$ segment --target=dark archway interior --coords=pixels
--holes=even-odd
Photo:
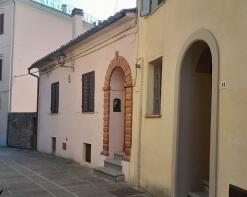
[[[180,85],[179,127],[177,171],[177,197],[187,197],[190,192],[207,192],[209,179],[210,147],[211,112],[212,88],[212,58],[210,49],[206,43],[202,41],[198,41],[190,46],[185,55],[181,66]]]

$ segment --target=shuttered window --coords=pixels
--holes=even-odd
[[[59,107],[59,82],[54,82],[56,83],[51,84],[51,113],[58,113]]]
[[[4,14],[0,14],[0,34],[3,34],[4,32]]]
[[[145,16],[149,14],[151,11],[151,0],[141,0],[141,5],[140,14],[141,16]]]
[[[95,72],[93,71],[82,75],[82,112],[94,112],[94,103],[95,85]]]
[[[153,91],[154,89],[153,96],[154,94],[153,105],[153,114],[160,114],[161,104],[161,89],[162,69],[162,65],[163,64],[159,63],[155,65],[154,66],[154,84]]]
[[[3,68],[2,63],[2,59],[0,59],[0,82],[2,79],[2,73],[3,69],[2,66]]]

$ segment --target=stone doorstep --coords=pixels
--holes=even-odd
[[[189,192],[188,195],[190,197],[208,197],[209,195],[209,193],[205,191],[206,192]]]
[[[116,152],[118,153],[114,153],[114,159],[123,160],[124,156],[124,152]]]
[[[121,160],[117,159],[106,159],[104,162],[104,166],[107,167],[117,170],[122,172],[122,169]]]
[[[94,168],[94,173],[97,175],[102,177],[113,181],[116,182],[124,181],[124,175],[121,171],[113,169],[109,167],[97,167],[99,168]]]

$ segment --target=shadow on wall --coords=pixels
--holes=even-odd
[[[163,187],[159,187],[148,184],[147,183],[147,187],[146,185],[143,189],[151,194],[152,196],[157,197],[171,197],[171,193],[169,189]]]
[[[37,113],[9,113],[8,118],[7,142],[7,145],[10,147],[25,149],[32,150],[36,150],[37,148]]]

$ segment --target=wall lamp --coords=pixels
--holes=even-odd
[[[67,55],[66,57],[66,53],[65,55],[63,52],[61,53],[57,56],[58,61],[58,65],[59,63],[61,67],[70,68],[71,68],[74,73],[74,67],[70,66],[65,66]]]

